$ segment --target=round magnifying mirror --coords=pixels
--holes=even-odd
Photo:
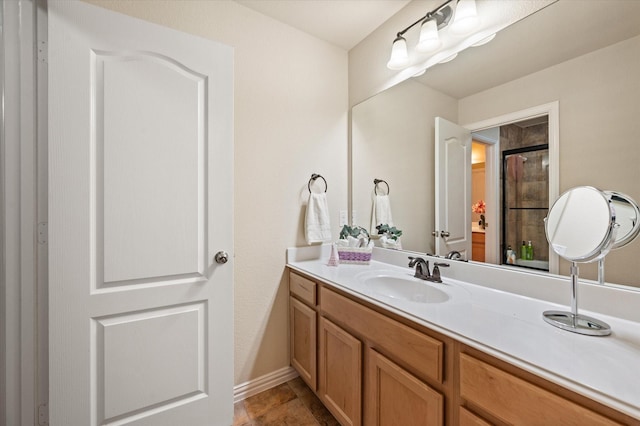
[[[616,233],[615,240],[611,248],[614,249],[620,248],[630,243],[637,237],[640,232],[640,210],[638,205],[632,198],[625,194],[614,191],[603,191],[610,199],[611,204],[615,212],[616,218],[616,222],[618,226]]]
[[[550,210],[545,224],[546,236],[552,248],[557,254],[570,261],[577,262],[591,262],[602,258],[608,253],[615,241],[616,231],[616,215],[611,206],[609,198],[606,194],[596,188],[584,186],[571,189],[562,194],[554,204]]]

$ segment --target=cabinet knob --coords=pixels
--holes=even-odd
[[[442,231],[441,233],[441,237],[444,238],[451,236],[449,235],[451,234],[447,231]]]

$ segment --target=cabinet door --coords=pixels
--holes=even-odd
[[[459,426],[490,426],[492,425],[474,414],[463,407],[459,407]]]
[[[560,425],[569,426],[594,425],[613,425],[617,423],[599,414],[566,399],[552,392],[537,386],[492,365],[488,364],[465,353],[460,353],[460,395],[463,400],[471,403],[508,424],[529,425]]]
[[[405,426],[442,425],[444,404],[442,395],[391,361],[374,350],[368,349],[368,374],[366,384],[367,397],[366,402],[368,418],[366,423],[377,426],[400,425]]]
[[[325,405],[343,426],[361,426],[362,384],[362,346],[361,342],[325,318],[320,317],[319,324],[320,337],[319,342],[320,347],[319,358],[319,396]]]
[[[293,297],[290,297],[290,313],[291,365],[297,370],[301,377],[308,385],[312,390],[316,391],[316,355],[317,351],[316,342],[316,312]]]

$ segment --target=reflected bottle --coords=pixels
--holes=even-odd
[[[530,241],[529,239],[528,244],[526,247],[526,259],[529,260],[533,260],[534,255],[534,251],[531,240]]]
[[[523,239],[522,244],[520,251],[520,257],[522,260],[526,260],[527,258],[527,247],[524,240]]]

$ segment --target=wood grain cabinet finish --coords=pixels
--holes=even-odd
[[[529,425],[561,425],[565,426],[602,425],[613,425],[617,423],[586,408],[507,372],[464,353],[460,353],[460,395],[462,399],[508,424]]]
[[[444,343],[398,322],[326,288],[320,288],[321,310],[323,314],[346,326],[356,334],[368,340],[374,348],[379,348],[397,361],[411,367],[421,379],[430,379],[441,384],[443,380],[443,367]]]
[[[316,361],[317,349],[317,340],[316,311],[294,298],[290,296],[290,343],[291,365],[296,369],[300,376],[314,392],[317,388],[317,365]]]
[[[442,395],[390,360],[372,349],[367,349],[368,371],[366,391],[365,409],[368,411],[367,424],[374,426],[396,425],[409,426],[420,426],[429,425],[436,426],[444,424],[444,399]]]
[[[319,321],[319,397],[326,406],[343,426],[358,426],[362,424],[362,343],[351,335],[330,321],[321,317]]]
[[[490,426],[492,424],[479,417],[463,407],[459,407],[459,426]]]
[[[481,262],[485,262],[485,233],[479,232],[472,232],[472,260]]]
[[[317,299],[316,294],[316,283],[310,280],[295,273],[290,272],[289,277],[290,292],[298,298],[303,301],[307,304],[311,306],[316,306]]]
[[[625,424],[640,425],[640,421],[552,383],[433,331],[400,319],[392,314],[324,284],[290,271],[291,364],[343,426],[448,425],[474,426],[499,425],[604,425]]]

